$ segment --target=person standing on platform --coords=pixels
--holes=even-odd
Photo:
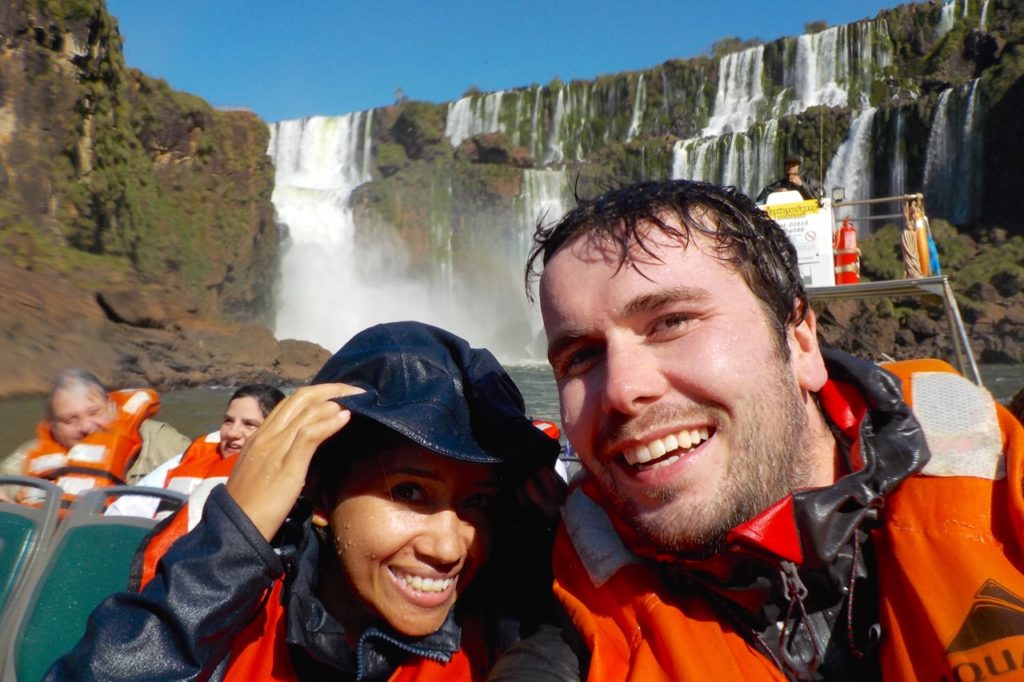
[[[763,204],[767,201],[768,195],[776,192],[793,191],[799,192],[804,200],[813,200],[818,199],[815,193],[803,180],[800,174],[801,158],[795,155],[790,155],[784,161],[784,177],[770,184],[763,188],[756,199],[756,203]]]

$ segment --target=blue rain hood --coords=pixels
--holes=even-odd
[[[526,416],[524,399],[509,375],[489,350],[471,348],[464,339],[441,329],[417,321],[379,324],[355,335],[324,366],[310,383],[340,382],[366,389],[365,393],[335,399],[354,414],[378,422],[432,452],[463,461],[506,465],[529,471],[554,462],[560,445],[536,428]]]

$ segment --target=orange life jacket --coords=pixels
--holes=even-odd
[[[886,366],[903,380],[905,398],[921,425],[932,456],[922,471],[907,478],[885,497],[881,523],[872,532],[882,635],[878,656],[883,679],[949,681],[1019,679],[1024,676],[1024,455],[1024,428],[986,393],[938,361],[914,361]],[[666,586],[658,569],[631,552],[598,502],[601,494],[587,484],[571,493],[554,549],[555,594],[566,608],[591,653],[590,680],[700,680],[707,679],[786,680],[785,674],[755,647],[698,591],[676,594]],[[849,407],[858,424],[865,410],[854,398]],[[566,528],[587,529],[575,542]],[[848,387],[832,392],[832,397],[848,394]]]
[[[165,488],[189,495],[189,500],[160,528],[146,539],[146,545],[141,551],[141,566],[136,567],[139,577],[138,585],[139,589],[145,586],[155,574],[157,563],[175,541],[195,527],[200,518],[207,495],[216,485],[226,482],[237,460],[237,455],[223,457],[219,451],[220,438],[218,430],[194,441],[185,452],[179,465],[168,472],[165,481]]]
[[[90,434],[69,449],[57,442],[53,437],[49,421],[45,420],[39,423],[36,430],[36,445],[26,456],[22,465],[24,475],[52,480],[65,491],[62,502],[66,506],[79,494],[87,490],[122,484],[142,445],[142,438],[139,431],[142,422],[156,414],[161,406],[158,394],[150,389],[126,389],[110,392],[109,397],[116,405],[116,416],[108,428]],[[18,502],[29,505],[41,503],[41,491],[26,487],[19,493]]]
[[[285,611],[282,605],[282,580],[278,580],[271,589],[262,612],[234,639],[229,661],[224,678],[225,682],[246,682],[259,681],[288,682],[298,679],[291,661],[285,633],[286,624]],[[392,682],[429,682],[485,680],[491,665],[489,650],[482,635],[484,628],[466,624],[463,628],[459,651],[446,663],[418,657],[411,657],[409,662],[400,666],[388,679]]]

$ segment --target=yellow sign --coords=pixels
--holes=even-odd
[[[764,208],[771,218],[775,220],[798,218],[814,213],[818,212],[820,208],[818,201],[813,199],[795,203],[767,205]]]

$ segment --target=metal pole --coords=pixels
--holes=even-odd
[[[898,201],[909,201],[915,199],[919,199],[923,200],[923,194],[918,193],[916,194],[907,194],[899,196],[885,197],[870,199],[851,200],[847,201],[837,202],[833,205],[836,208],[847,206],[864,205],[886,203]]]

